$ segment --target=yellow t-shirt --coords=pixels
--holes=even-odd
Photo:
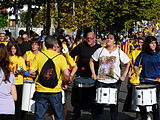
[[[69,52],[65,53],[64,55],[67,61],[68,65],[70,65],[72,67],[76,65],[75,61],[73,59],[69,54]]]
[[[129,43],[128,46],[128,53],[126,54],[129,54],[135,49],[133,44],[131,43]]]
[[[64,55],[67,61],[68,65],[70,65],[72,67],[76,64],[72,57],[69,55],[69,52],[65,53],[64,54]],[[42,49],[43,51],[47,50],[47,49],[44,43],[43,43],[42,47],[43,45]],[[68,48],[66,44],[62,44],[63,47],[68,50]]]
[[[34,53],[30,50],[31,51],[27,51],[26,54],[26,61],[25,59],[26,63],[27,70],[29,70],[30,67],[33,60],[35,56],[35,54],[32,54]],[[29,75],[28,77],[24,77],[24,80],[33,80],[34,78],[33,77]],[[39,51],[38,52],[39,54]]]
[[[136,49],[132,51],[128,56],[130,60],[131,64],[131,69],[132,69],[131,73],[132,75],[135,71],[134,70],[134,64],[136,59],[139,54],[140,54],[141,50],[137,49]]]
[[[58,55],[60,53],[58,53],[52,50],[44,50],[46,51],[42,51],[50,58],[52,58],[57,55],[59,56],[55,57],[53,60],[53,61],[55,65],[58,81],[58,83],[56,87],[54,88],[50,88],[42,86],[38,81],[37,79],[36,82],[36,90],[37,92],[41,92],[54,93],[61,92],[62,88],[61,87],[62,83],[62,79],[61,77],[62,71],[67,70],[65,69],[69,69],[68,64],[67,66],[67,62],[64,56],[62,55]],[[36,54],[36,55],[30,67],[30,69],[35,71],[38,70],[39,75],[40,73],[42,68],[45,63],[48,59],[44,54],[40,52],[41,53]]]
[[[11,71],[15,74],[15,71],[20,67],[22,67],[24,71],[26,71],[26,67],[24,59],[20,56],[19,57],[17,56],[10,56],[9,58],[10,62],[9,67]],[[23,83],[23,75],[15,75],[16,79],[16,85],[22,85]]]
[[[0,42],[1,43],[3,43],[6,47],[8,43],[9,42],[4,41],[5,42]]]
[[[42,47],[41,51],[42,50],[43,51],[47,50],[46,45],[45,47],[45,42],[43,42]]]

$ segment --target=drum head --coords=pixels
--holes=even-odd
[[[76,78],[75,82],[80,83],[84,84],[82,83],[86,84],[84,83],[91,84],[95,84],[96,81],[90,78],[87,78],[80,77]]]

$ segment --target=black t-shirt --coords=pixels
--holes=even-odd
[[[78,56],[78,60],[77,67],[78,65],[78,70],[76,74],[77,76],[86,77],[91,77],[91,71],[89,65],[89,60],[91,56],[97,49],[101,47],[101,45],[97,44],[96,44],[92,47],[89,46],[87,42],[82,42],[84,43],[81,43],[78,45],[71,51],[70,55],[73,57]],[[95,65],[95,70],[97,67],[97,63],[95,63],[96,67]]]
[[[31,50],[31,43],[29,42],[21,42],[23,43],[19,45],[20,51],[21,49],[22,57],[26,52],[27,51]]]

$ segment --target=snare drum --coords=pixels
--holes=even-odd
[[[96,89],[95,84],[95,80],[90,79],[92,78],[87,78],[79,77],[74,81],[74,84],[72,88],[71,102],[72,106],[77,107],[84,110],[87,109],[91,109],[89,108],[93,107],[93,105],[95,102]]]
[[[139,113],[140,110],[138,106],[136,104],[136,97],[135,86],[133,86],[132,91],[132,99],[131,106],[131,110],[136,111],[138,111]],[[146,106],[147,113],[148,112],[152,112],[152,106]]]
[[[135,86],[135,90],[136,100],[136,105],[143,106],[151,106],[157,103],[156,94],[156,86],[154,85],[137,85],[139,86]]]
[[[23,84],[23,88],[22,101],[22,107],[21,108],[22,110],[34,113],[35,109],[35,102],[36,101],[32,100],[33,95],[35,91],[35,83],[33,82],[26,82]]]
[[[95,98],[96,102],[96,103],[101,104],[112,105],[116,105],[117,103],[117,88],[105,87],[107,88],[103,87],[98,87],[96,90],[96,100]]]

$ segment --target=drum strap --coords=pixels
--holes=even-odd
[[[100,53],[98,58],[100,58],[100,56],[105,47],[103,47]]]
[[[118,51],[120,64],[120,69],[122,69],[121,61],[120,56],[120,49],[119,47]]]

